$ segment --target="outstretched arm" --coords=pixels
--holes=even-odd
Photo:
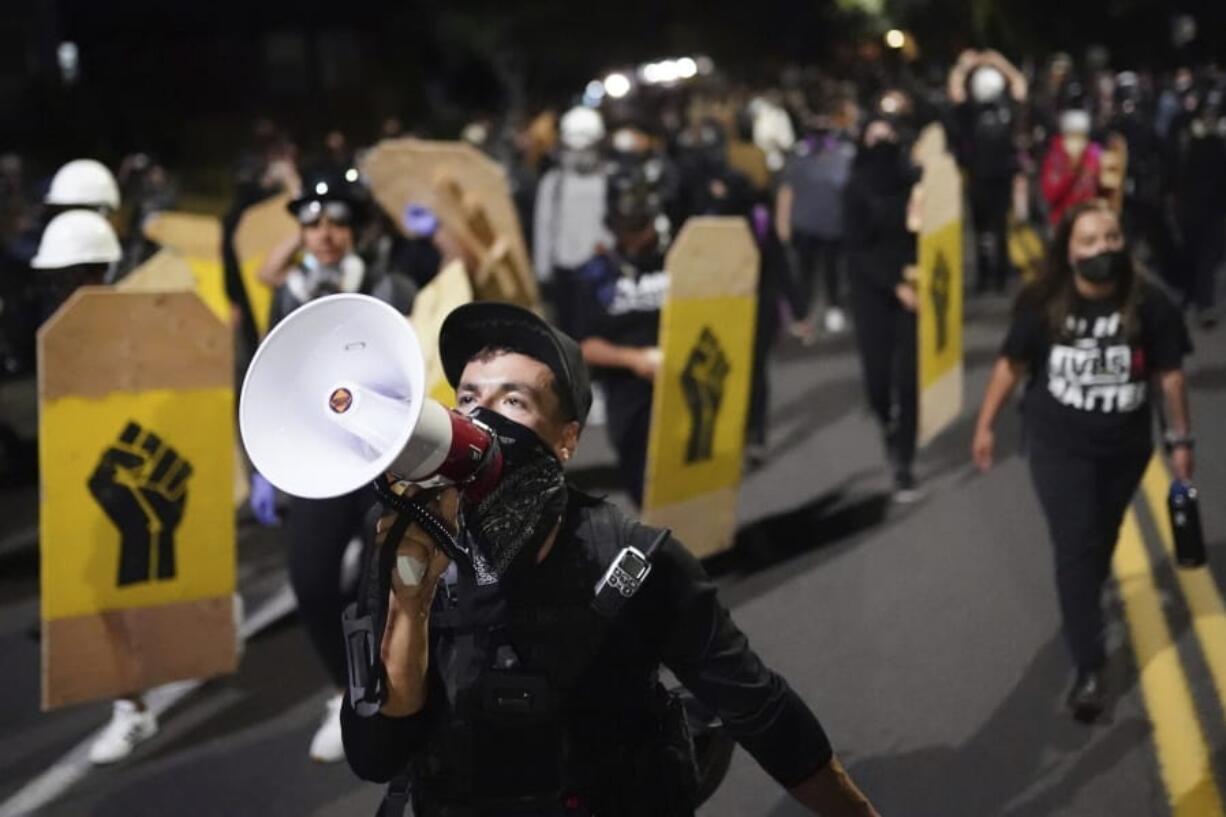
[[[972,449],[973,460],[980,471],[986,472],[993,464],[994,450],[994,422],[1002,407],[1014,389],[1024,373],[1024,366],[1020,363],[1003,356],[998,358],[987,386],[978,417]]]
[[[1014,100],[1019,103],[1025,101],[1028,93],[1028,84],[1024,75],[1006,58],[1000,52],[993,50],[987,50],[981,54],[984,64],[993,66],[1004,75],[1009,83],[1010,91]]]
[[[1187,481],[1193,477],[1194,463],[1192,448],[1190,444],[1191,430],[1185,377],[1182,368],[1160,372],[1159,379],[1165,400],[1168,433],[1175,442],[1172,446],[1170,457],[1172,470],[1177,478]]]
[[[837,757],[832,757],[828,763],[802,783],[790,789],[791,795],[813,812],[824,817],[880,817],[869,800],[849,776]]]
[[[294,257],[301,247],[302,241],[300,233],[296,233],[281,242],[271,250],[258,271],[257,276],[260,282],[273,289],[284,283],[290,271]]]
[[[967,77],[970,71],[980,63],[980,57],[977,51],[969,49],[962,52],[950,71],[947,81],[947,94],[950,101],[956,105],[966,101],[966,87]]]
[[[676,539],[669,539],[659,550],[652,575],[645,586],[651,621],[662,639],[662,659],[691,694],[719,715],[727,731],[775,780],[814,813],[839,817],[876,817],[876,811],[841,766],[817,717],[779,674],[772,671],[749,646],[748,641],[719,600],[716,587],[694,557]]]

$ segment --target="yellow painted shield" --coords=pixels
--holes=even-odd
[[[919,393],[919,445],[925,445],[960,415],[963,398],[963,276],[961,179],[956,164],[946,148],[944,131],[938,123],[923,130],[915,151],[923,169],[920,185],[921,226],[918,251],[919,275],[917,283],[918,305],[917,312]]]
[[[697,555],[704,556],[729,548],[735,535],[737,494],[742,472],[742,455],[753,361],[758,255],[755,243],[743,218],[697,218],[689,220],[668,256],[669,293],[661,315],[660,340],[663,362],[655,382],[643,504],[643,519],[650,524],[668,527]]]
[[[163,247],[163,251],[175,254],[185,262],[192,276],[193,288],[219,319],[228,323],[230,319],[230,305],[225,291],[221,252],[221,226],[218,220],[210,216],[178,212],[162,212],[150,217],[144,226],[145,235]],[[141,280],[135,287],[147,289],[177,289],[179,276],[172,272],[165,258],[160,263],[144,264],[128,277]]]
[[[232,596],[235,586],[233,367],[230,333],[194,292],[125,292],[88,287],[76,293],[39,333],[41,506],[40,521],[43,640],[43,703],[45,708],[134,692],[168,681],[231,672],[236,660]]]
[[[287,194],[281,194],[252,206],[243,214],[234,235],[234,247],[239,260],[242,283],[258,334],[262,337],[268,330],[272,298],[272,290],[258,279],[258,272],[271,250],[298,233],[299,226],[285,208],[291,197]]]

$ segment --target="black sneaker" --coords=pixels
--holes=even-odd
[[[1107,700],[1105,679],[1102,670],[1078,670],[1074,683],[1066,699],[1066,704],[1074,719],[1085,724],[1091,724],[1098,720],[1106,710]]]

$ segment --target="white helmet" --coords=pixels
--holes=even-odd
[[[973,99],[980,103],[988,103],[997,100],[1005,92],[1006,82],[1004,75],[996,68],[989,66],[983,66],[974,71],[970,79],[970,88]]]
[[[573,150],[586,150],[595,146],[606,135],[603,120],[599,112],[586,106],[577,106],[566,112],[562,117],[559,124],[561,142],[567,148]]]
[[[53,218],[43,232],[37,253],[31,261],[31,266],[37,269],[58,269],[83,264],[108,264],[120,260],[121,248],[115,232],[104,217],[90,210],[79,209],[66,211]]]
[[[1091,129],[1091,117],[1087,111],[1079,109],[1071,109],[1061,112],[1059,119],[1059,126],[1062,134],[1070,135],[1088,135]]]
[[[93,159],[79,159],[68,162],[56,172],[44,201],[48,205],[91,207],[105,207],[116,211],[120,204],[120,194],[115,178],[105,165]]]

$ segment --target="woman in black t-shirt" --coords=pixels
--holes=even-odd
[[[1167,401],[1171,465],[1178,479],[1191,479],[1193,462],[1182,358],[1191,348],[1182,316],[1168,298],[1136,271],[1127,252],[1117,216],[1103,201],[1092,201],[1071,209],[1057,230],[1046,275],[1019,295],[1014,316],[988,385],[978,419],[972,453],[981,472],[992,466],[994,446],[993,422],[1024,373],[1030,375],[1022,404],[1027,432],[1031,475],[1053,539],[1063,632],[1076,666],[1076,680],[1066,700],[1075,718],[1090,723],[1102,713],[1106,703],[1102,671],[1106,661],[1101,600],[1121,522],[1153,451],[1150,388],[1156,384]]]

